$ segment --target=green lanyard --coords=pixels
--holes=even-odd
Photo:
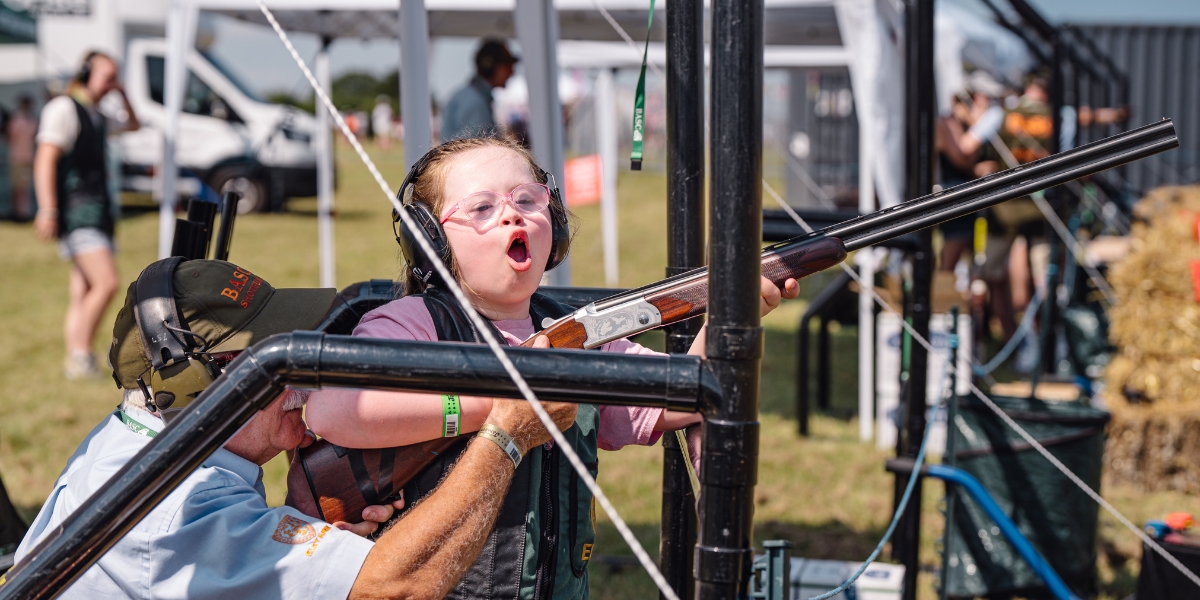
[[[640,74],[636,89],[633,122],[631,161],[631,170],[640,171],[642,162],[645,113],[645,84],[648,54],[648,45],[650,40],[651,26],[654,12],[655,0],[651,0],[648,21],[647,32]]]
[[[119,410],[120,416],[122,421],[130,431],[153,438],[159,433],[157,431],[141,423],[130,416],[123,410]]]

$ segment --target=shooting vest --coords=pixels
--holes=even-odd
[[[588,598],[587,566],[595,539],[594,499],[558,447],[547,444],[529,450],[516,472],[495,524],[479,556],[460,582],[446,597],[452,599],[540,600]],[[446,291],[431,286],[421,297],[430,312],[439,340],[476,342],[480,339],[468,318]],[[597,434],[599,414],[595,406],[580,404],[575,424],[563,433],[594,478],[597,473]],[[465,449],[467,438],[461,443],[445,453],[412,480],[404,489],[406,505],[411,506],[434,489]],[[546,317],[558,318],[573,312],[572,308],[535,293],[530,302],[530,312],[536,331]],[[504,339],[498,330],[488,323],[499,340]]]
[[[111,237],[114,231],[111,200],[108,192],[106,162],[106,129],[103,116],[94,122],[89,112],[79,101],[72,98],[79,123],[79,132],[72,150],[59,158],[56,171],[58,226],[59,236],[64,237],[71,231],[82,228],[97,228]]]

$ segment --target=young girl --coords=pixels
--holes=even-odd
[[[535,293],[552,253],[554,218],[565,223],[566,211],[547,186],[547,176],[523,147],[492,137],[452,140],[433,149],[415,166],[411,203],[421,203],[442,225],[449,248],[448,266],[477,311],[489,321],[511,347],[534,335],[547,301]],[[586,569],[594,540],[594,504],[590,493],[558,449],[549,444],[525,452],[495,527],[476,563],[448,598],[587,598],[588,591]],[[383,391],[334,389],[315,392],[307,403],[307,421],[312,430],[336,445],[360,448],[392,447],[427,441],[447,434],[447,417],[456,397]],[[411,264],[405,275],[409,294],[365,315],[352,335],[365,337],[416,340],[481,341],[476,331],[461,331],[465,319],[447,293]],[[653,445],[663,431],[676,430],[701,421],[699,414],[671,412],[656,408],[580,405],[574,426],[563,433],[595,476],[597,448],[614,451],[629,444]],[[431,491],[458,454],[451,450],[404,489],[409,506]],[[491,408],[491,397],[457,397],[459,417],[458,434],[477,431]],[[779,304],[782,296],[796,298],[799,284],[789,279],[782,292],[766,279],[762,280],[763,315]],[[634,354],[659,354],[624,339],[604,344],[600,351]],[[689,354],[703,355],[705,335],[702,330]]]

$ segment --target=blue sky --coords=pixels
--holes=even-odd
[[[212,18],[214,43],[210,51],[262,93],[285,90],[305,95],[309,93],[296,67],[273,32],[264,27],[242,23],[226,18]],[[1051,22],[1090,23],[1200,24],[1200,0],[1029,0]],[[477,40],[445,37],[433,41],[431,49],[431,87],[435,97],[440,103],[470,76],[472,57]],[[392,40],[373,40],[342,39],[334,42],[331,51],[331,65],[334,76],[355,70],[381,74],[396,69],[399,57],[398,44]],[[318,47],[316,36],[295,34],[292,39],[304,59],[311,61]],[[948,0],[985,11],[977,0]],[[255,56],[255,61],[241,60],[247,56]]]

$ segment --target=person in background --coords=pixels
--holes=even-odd
[[[66,379],[99,377],[92,345],[98,323],[117,290],[119,279],[114,258],[114,235],[113,200],[107,184],[106,137],[109,119],[98,110],[100,100],[112,92],[120,94],[126,118],[125,129],[134,131],[140,125],[118,79],[118,66],[112,58],[100,52],[89,52],[64,94],[51,100],[43,109],[39,125],[33,171],[38,210],[34,225],[39,238],[48,241],[57,239],[60,256],[72,264],[69,287],[70,300],[64,322],[66,352],[64,372]]]
[[[494,116],[492,88],[503,88],[514,72],[514,68],[519,58],[510,53],[503,41],[485,39],[475,57],[476,73],[466,85],[453,94],[444,108],[441,127],[442,139],[447,141],[468,137],[495,136],[499,134]]]
[[[33,168],[37,123],[33,116],[32,98],[26,94],[19,99],[17,110],[8,120],[4,132],[9,145],[10,180],[12,191],[13,212],[12,219],[21,222],[32,219],[31,191],[33,182]]]
[[[386,95],[380,93],[377,97],[371,113],[371,124],[373,133],[377,143],[381,150],[389,150],[392,145],[392,110],[390,98]]]

